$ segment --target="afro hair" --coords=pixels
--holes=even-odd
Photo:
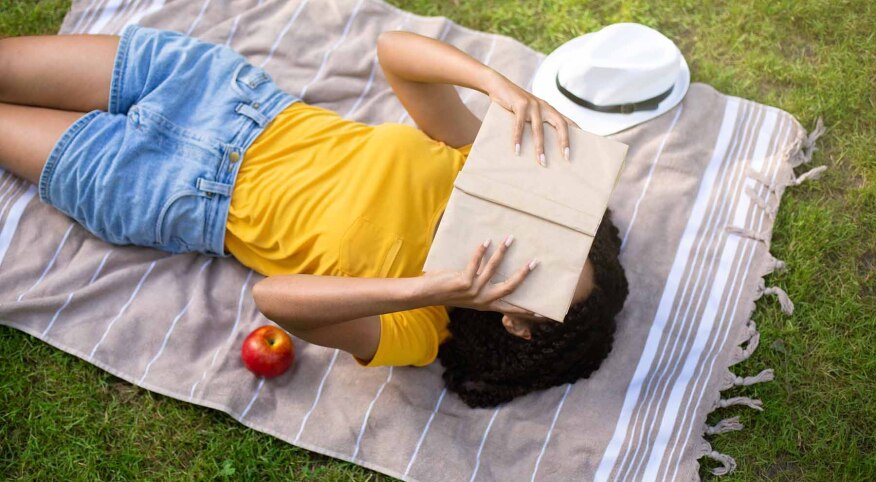
[[[611,221],[611,212],[607,210],[594,238],[589,257],[595,272],[595,287],[587,298],[571,306],[562,323],[554,322],[534,323],[531,329],[531,340],[526,340],[508,332],[502,324],[503,313],[477,310],[457,307],[450,312],[449,330],[451,335],[440,347],[438,356],[444,368],[443,378],[448,389],[456,393],[470,408],[493,407],[525,394],[585,378],[598,368],[611,350],[616,326],[615,318],[622,308],[628,294],[628,285],[624,270],[618,259],[620,244],[617,227]]]

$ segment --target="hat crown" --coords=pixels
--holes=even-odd
[[[562,64],[557,71],[557,81],[568,91],[580,98],[600,106],[608,106],[640,102],[660,95],[671,89],[678,76],[683,60],[680,51],[674,42],[659,32],[644,25],[633,23],[620,23],[607,26],[596,32],[587,35],[588,39],[577,52],[569,56],[569,61]]]

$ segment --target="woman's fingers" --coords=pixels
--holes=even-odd
[[[561,152],[566,160],[570,160],[571,154],[570,138],[568,129],[570,125],[580,129],[576,123],[566,116],[562,114],[545,101],[529,93],[525,93],[511,103],[512,107],[508,110],[512,111],[515,117],[515,123],[512,142],[514,143],[515,152],[519,156],[521,152],[525,126],[527,122],[531,123],[536,161],[542,166],[546,166],[544,123],[546,122],[557,130]],[[546,109],[542,113],[542,106]]]
[[[531,118],[533,133],[533,137],[535,145],[536,161],[543,166],[546,166],[546,158],[544,152],[544,134],[543,129],[544,129],[542,117],[541,115],[540,104],[536,102],[534,106],[531,107]]]
[[[528,315],[533,315],[530,311],[503,302],[499,299],[510,294],[524,281],[527,276],[538,264],[538,260],[534,259],[520,268],[511,276],[502,282],[490,285],[489,282],[496,272],[505,254],[514,240],[514,236],[509,234],[503,242],[499,244],[494,252],[477,273],[470,288],[481,300],[489,305],[491,310]],[[471,273],[472,268],[479,260],[483,262],[483,256],[489,243],[485,242],[478,247],[476,254],[470,261],[465,273]]]
[[[477,283],[479,290],[488,283],[495,273],[501,261],[504,254],[514,239],[512,235],[509,235],[504,242],[498,245],[495,251],[483,268],[478,278]]]
[[[555,117],[551,117],[546,121],[557,130],[559,139],[560,149],[564,157],[568,161],[570,158],[570,142],[569,138],[568,127],[564,120]]]
[[[515,129],[514,134],[515,152],[518,156],[520,152],[523,134],[526,122],[526,108],[518,105],[514,111],[515,117]]]
[[[480,266],[481,260],[486,252],[488,247],[491,243],[490,238],[477,247],[465,269],[464,272],[466,279],[470,280],[475,278]]]

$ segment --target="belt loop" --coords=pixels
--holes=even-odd
[[[263,127],[267,122],[267,116],[261,113],[248,104],[244,103],[239,103],[235,109],[236,112],[240,113],[249,117],[259,125]]]
[[[209,193],[213,193],[218,194],[225,196],[230,196],[232,189],[232,185],[217,182],[208,180],[203,178],[198,178],[197,183],[197,188],[202,191]]]

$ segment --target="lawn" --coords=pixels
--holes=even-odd
[[[696,1],[456,0],[389,0],[393,4],[422,15],[444,15],[465,26],[512,36],[546,53],[567,40],[611,22],[634,21],[653,26],[678,42],[691,66],[692,80],[711,84],[719,91],[779,107],[793,114],[810,129],[820,115],[828,128],[811,165],[829,165],[823,178],[788,190],[778,216],[771,252],[788,263],[787,272],[772,274],[767,283],[785,287],[797,308],[793,316],[784,316],[771,296],[760,301],[754,318],[761,333],[760,349],[735,371],[750,375],[770,366],[776,370],[776,381],[745,388],[745,392],[763,400],[766,410],[726,409],[709,420],[740,414],[745,430],[712,437],[713,448],[736,458],[738,470],[723,480],[876,480],[876,280],[876,58],[876,3],[871,1],[797,0]],[[301,449],[244,427],[225,414],[147,392],[15,330],[0,326],[0,472],[12,480],[147,479],[176,480],[226,478],[339,481],[395,480],[376,472]],[[0,0],[0,36],[56,33],[69,6],[69,0]]]

